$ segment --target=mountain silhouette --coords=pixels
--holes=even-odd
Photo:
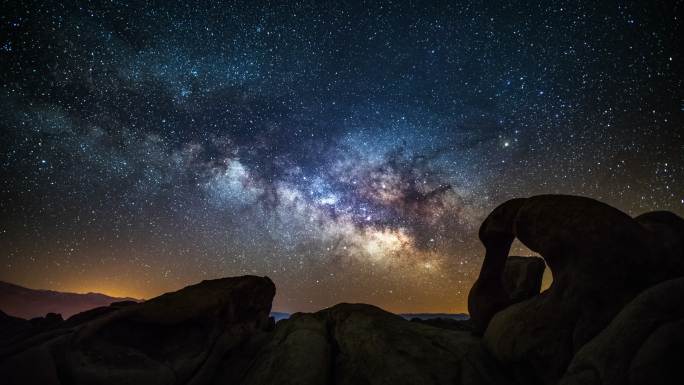
[[[75,314],[98,307],[107,306],[114,302],[129,301],[140,301],[133,298],[123,298],[113,297],[98,293],[88,293],[84,294],[32,289],[9,283],[0,281],[0,308],[6,315],[27,319],[44,316],[49,313],[61,314],[64,319],[68,318]]]

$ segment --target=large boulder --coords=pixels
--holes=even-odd
[[[410,322],[398,316],[369,305],[338,305],[324,311],[319,314],[327,321],[335,349],[333,361],[336,384],[448,384],[461,383],[461,363],[471,349],[477,349],[481,344],[467,333],[448,331]]]
[[[475,283],[469,295],[469,309],[471,318],[469,324],[474,332],[479,335],[483,333],[491,317],[499,311],[511,305],[533,297],[540,293],[545,266],[544,260],[538,257],[508,256],[510,257],[496,261],[496,265],[489,265],[487,269],[483,269],[479,279]],[[486,262],[492,262],[491,258]]]
[[[643,384],[660,385],[684,383],[684,374],[681,367],[684,352],[684,277],[661,283],[645,291],[627,305],[603,331],[576,353],[560,385],[620,385],[624,384],[637,385]]]
[[[467,331],[449,330],[409,321],[371,305],[342,304],[310,314],[298,313],[274,326],[269,314],[275,288],[269,278],[239,277],[203,282],[143,303],[94,309],[72,317],[57,328],[26,339],[6,350],[0,365],[2,384],[41,384],[45,385],[84,384],[175,384],[204,385],[234,383],[253,385],[268,384],[443,384],[490,385],[513,382],[483,347],[480,339]],[[4,317],[4,324],[23,327],[30,322]]]
[[[475,329],[485,331],[484,342],[490,352],[514,372],[521,382],[551,384],[558,380],[577,351],[600,332],[628,302],[645,289],[659,282],[684,275],[684,267],[681,263],[681,239],[671,239],[681,233],[682,219],[673,214],[648,215],[637,220],[612,207],[589,198],[559,195],[545,195],[522,199],[514,199],[499,206],[489,215],[480,228],[480,238],[487,250],[480,274],[469,295],[469,308]],[[553,274],[553,284],[544,293],[513,305],[502,279],[510,246],[516,237],[525,245],[543,257]]]
[[[8,315],[0,310],[0,346],[4,345],[15,338],[19,334],[24,333],[26,330],[31,328],[31,323],[24,319]]]
[[[268,344],[259,354],[255,362],[241,383],[246,385],[275,384],[288,385],[327,384],[331,378],[333,371],[333,341],[330,337],[327,325],[321,317],[311,314],[296,313],[286,320],[281,321],[277,324],[275,332]]]
[[[222,359],[232,350],[251,337],[268,329],[271,324],[269,317],[275,287],[269,278],[245,276],[205,281],[142,303],[126,306],[98,317],[34,346],[24,346],[0,366],[0,378],[8,378],[7,384],[65,384],[148,384],[207,383],[217,370]],[[18,368],[31,366],[31,362],[44,368],[55,368],[42,373]],[[52,372],[56,373],[48,379],[44,376]]]
[[[294,314],[290,319],[279,322],[274,335],[270,342],[258,356],[256,361],[242,383],[251,385],[272,384],[350,384],[455,384],[476,385],[512,383],[497,364],[483,349],[479,339],[467,332],[447,330],[409,321],[371,305],[357,304],[340,304],[313,314]]]
[[[657,262],[661,264],[661,269],[668,269],[677,272],[684,271],[684,220],[672,212],[664,211],[652,211],[633,218],[647,230],[647,235],[650,239],[649,244],[652,249],[650,254]]]
[[[5,358],[23,349],[24,346],[30,346],[40,343],[60,334],[65,333],[61,330],[65,324],[60,314],[49,313],[44,317],[38,317],[27,320],[21,318],[10,316],[0,310],[0,363]]]
[[[510,303],[513,304],[532,298],[540,293],[545,268],[545,264],[542,258],[536,257],[509,256],[506,260],[503,275],[503,284],[504,288],[508,294]]]

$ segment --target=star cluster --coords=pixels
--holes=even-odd
[[[0,17],[0,164],[0,279],[34,287],[147,298],[204,279],[243,274],[269,275],[279,288],[274,308],[287,311],[313,310],[342,301],[374,303],[393,311],[464,311],[466,293],[478,273],[483,251],[477,239],[477,227],[490,210],[508,198],[544,193],[580,194],[600,199],[633,215],[658,208],[684,214],[684,146],[680,2],[661,4],[577,2],[467,4],[409,1],[319,2],[128,2],[124,1],[64,2],[28,1],[9,5]]]

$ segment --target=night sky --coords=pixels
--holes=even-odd
[[[479,270],[483,255],[476,229],[491,209],[509,198],[545,193],[580,194],[602,200],[633,215],[661,208],[684,215],[684,110],[681,1],[629,3],[613,2],[484,3],[476,4],[365,1],[255,2],[173,4],[169,1],[46,2],[10,1],[0,13],[0,279],[29,287],[147,298],[206,279],[246,274],[268,275],[279,288],[273,308],[284,311],[315,310],[340,302],[367,302],[398,312],[464,312],[467,293]]]

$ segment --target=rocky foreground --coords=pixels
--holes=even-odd
[[[652,212],[633,218],[609,206],[587,198],[549,195],[508,201],[494,210],[484,222],[479,235],[487,250],[481,272],[468,297],[471,320],[463,322],[412,322],[373,306],[361,304],[342,304],[310,314],[298,313],[276,324],[269,315],[276,286],[266,277],[247,276],[206,281],[141,303],[122,302],[80,313],[64,321],[57,314],[29,321],[0,314],[0,383],[5,384],[373,384],[669,384],[684,383],[684,219],[668,212]],[[515,237],[544,258],[508,257],[508,252]],[[544,260],[554,274],[552,287],[540,294]]]

